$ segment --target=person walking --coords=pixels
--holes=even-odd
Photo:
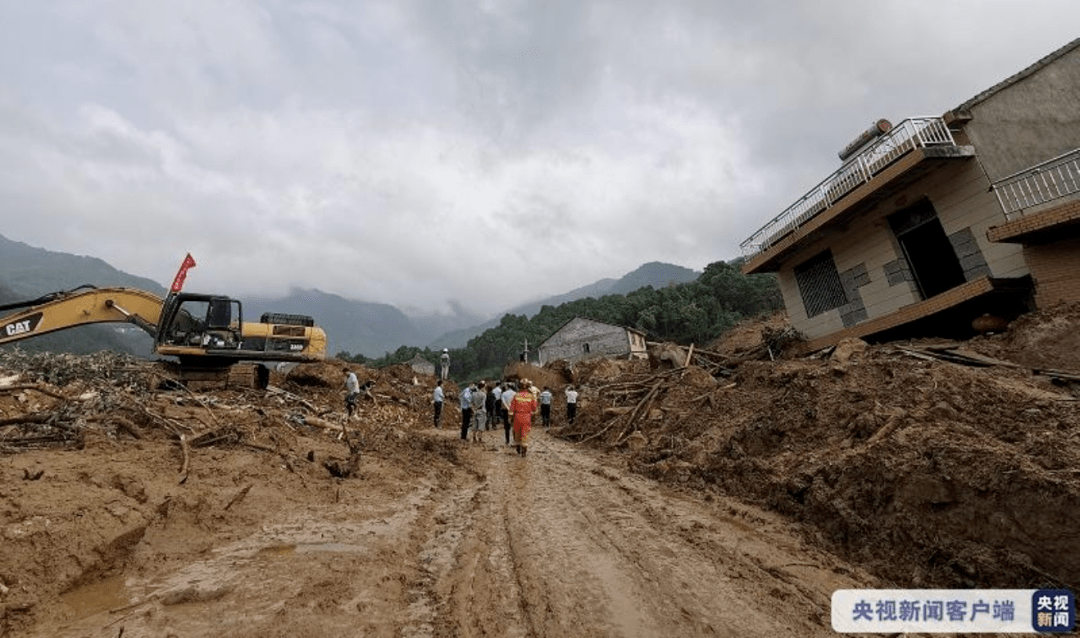
[[[485,409],[487,425],[488,429],[494,429],[497,422],[496,411],[496,405],[501,395],[501,390],[498,384],[493,384],[493,387],[485,394]]]
[[[514,442],[517,453],[523,457],[527,454],[528,439],[531,428],[532,419],[537,409],[537,401],[535,395],[530,390],[530,382],[526,379],[521,379],[520,384],[521,388],[513,397],[509,411],[513,425]]]
[[[448,373],[450,362],[450,357],[447,348],[444,348],[441,355],[440,360],[440,373],[441,379],[445,380],[448,379]]]
[[[552,395],[548,386],[544,386],[543,391],[539,394],[540,412],[543,426],[545,430],[550,427]]]
[[[514,387],[512,382],[506,382],[500,399],[501,405],[501,415],[503,419],[506,445],[510,446],[511,432],[511,421],[509,415],[509,409],[515,393]]]
[[[485,407],[487,399],[486,384],[482,380],[471,393],[472,417],[472,436],[473,442],[479,443],[483,442],[482,434],[486,430],[487,414]]]
[[[444,400],[443,380],[439,379],[433,392],[434,412],[434,426],[437,428],[441,428],[441,416]]]
[[[461,434],[461,440],[468,440],[468,432],[472,419],[471,391],[475,388],[475,383],[462,391],[459,403],[462,415]]]
[[[572,385],[568,385],[565,392],[567,405],[567,411],[566,416],[569,424],[573,424],[576,416],[578,393]]]
[[[359,383],[356,374],[347,367],[343,367],[343,371],[345,376],[346,396],[345,401],[345,408],[349,419],[351,420],[357,405],[357,400],[360,390]]]

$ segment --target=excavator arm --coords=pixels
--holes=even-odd
[[[0,345],[85,324],[125,322],[133,323],[155,337],[163,303],[162,299],[152,293],[135,289],[117,287],[109,288],[98,288],[84,286],[73,290],[57,292],[26,302],[21,302],[0,306],[0,312],[16,308],[25,309],[0,318]]]

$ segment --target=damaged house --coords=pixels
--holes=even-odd
[[[594,357],[647,358],[645,334],[639,330],[618,326],[576,316],[565,324],[538,346],[540,365],[557,360],[566,360],[572,362]]]
[[[415,373],[433,376],[435,375],[435,364],[425,359],[418,354],[411,359],[405,362]]]
[[[1080,38],[939,117],[913,117],[893,125],[882,119],[840,153],[842,166],[742,243],[745,273],[776,272],[792,325],[809,338],[808,349],[826,347],[846,337],[896,338],[910,335],[970,332],[973,320],[987,313],[1004,318],[1061,301],[1080,301],[1080,92]]]

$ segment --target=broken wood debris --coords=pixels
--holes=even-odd
[[[998,366],[1031,371],[1034,374],[1070,381],[1080,381],[1080,374],[1058,370],[1030,367],[980,354],[957,344],[933,344],[916,347],[912,346],[896,345],[892,346],[892,350],[906,355],[925,360],[939,360],[960,365],[979,367],[989,367]]]

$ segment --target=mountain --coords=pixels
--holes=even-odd
[[[650,286],[656,288],[695,281],[701,273],[681,266],[659,262],[649,262],[618,279],[606,278],[568,292],[518,306],[500,314],[497,318],[475,326],[450,332],[441,336],[429,345],[433,349],[464,347],[470,339],[481,334],[488,329],[498,326],[502,318],[505,314],[532,316],[538,314],[543,306],[556,306],[580,299],[601,297],[614,294],[624,295],[644,287]]]
[[[153,280],[128,274],[114,268],[99,258],[49,251],[5,238],[0,234],[0,304],[30,300],[47,293],[72,289],[85,284],[101,287],[120,286],[137,288],[164,295],[165,288]],[[36,337],[0,347],[5,349],[18,348],[31,352],[57,351],[75,354],[86,354],[102,350],[111,350],[145,357],[151,354],[152,340],[144,331],[126,324],[82,326]]]
[[[150,279],[129,274],[118,270],[99,258],[51,251],[8,239],[0,235],[0,280],[10,291],[27,299],[46,293],[71,289],[84,284],[88,284],[100,287],[113,286],[133,287],[164,296],[167,292],[165,287]]]
[[[258,321],[263,312],[291,313],[312,316],[328,335],[328,354],[333,355],[343,351],[373,357],[395,351],[402,345],[412,346],[427,343],[434,349],[464,347],[470,339],[497,325],[505,314],[533,316],[545,305],[555,306],[578,299],[628,293],[646,286],[659,287],[696,280],[699,273],[683,267],[651,261],[618,279],[604,279],[568,292],[515,307],[484,323],[480,323],[480,317],[459,305],[452,306],[453,314],[426,314],[414,311],[410,315],[391,305],[349,299],[315,289],[294,289],[283,298],[242,298],[245,321]],[[45,293],[67,290],[86,284],[102,287],[121,286],[143,289],[165,297],[167,289],[155,281],[117,270],[100,258],[67,254],[34,247],[0,236],[0,303],[33,299]],[[103,324],[66,330],[0,347],[84,353],[107,349],[143,356],[151,355],[151,342],[148,335],[126,324]]]
[[[245,321],[257,321],[263,312],[291,313],[312,316],[316,324],[326,331],[328,338],[328,354],[333,355],[343,351],[372,357],[396,350],[400,346],[422,343],[421,334],[403,312],[391,305],[346,299],[337,295],[316,290],[293,289],[287,297],[276,299],[245,299],[243,305]]]

